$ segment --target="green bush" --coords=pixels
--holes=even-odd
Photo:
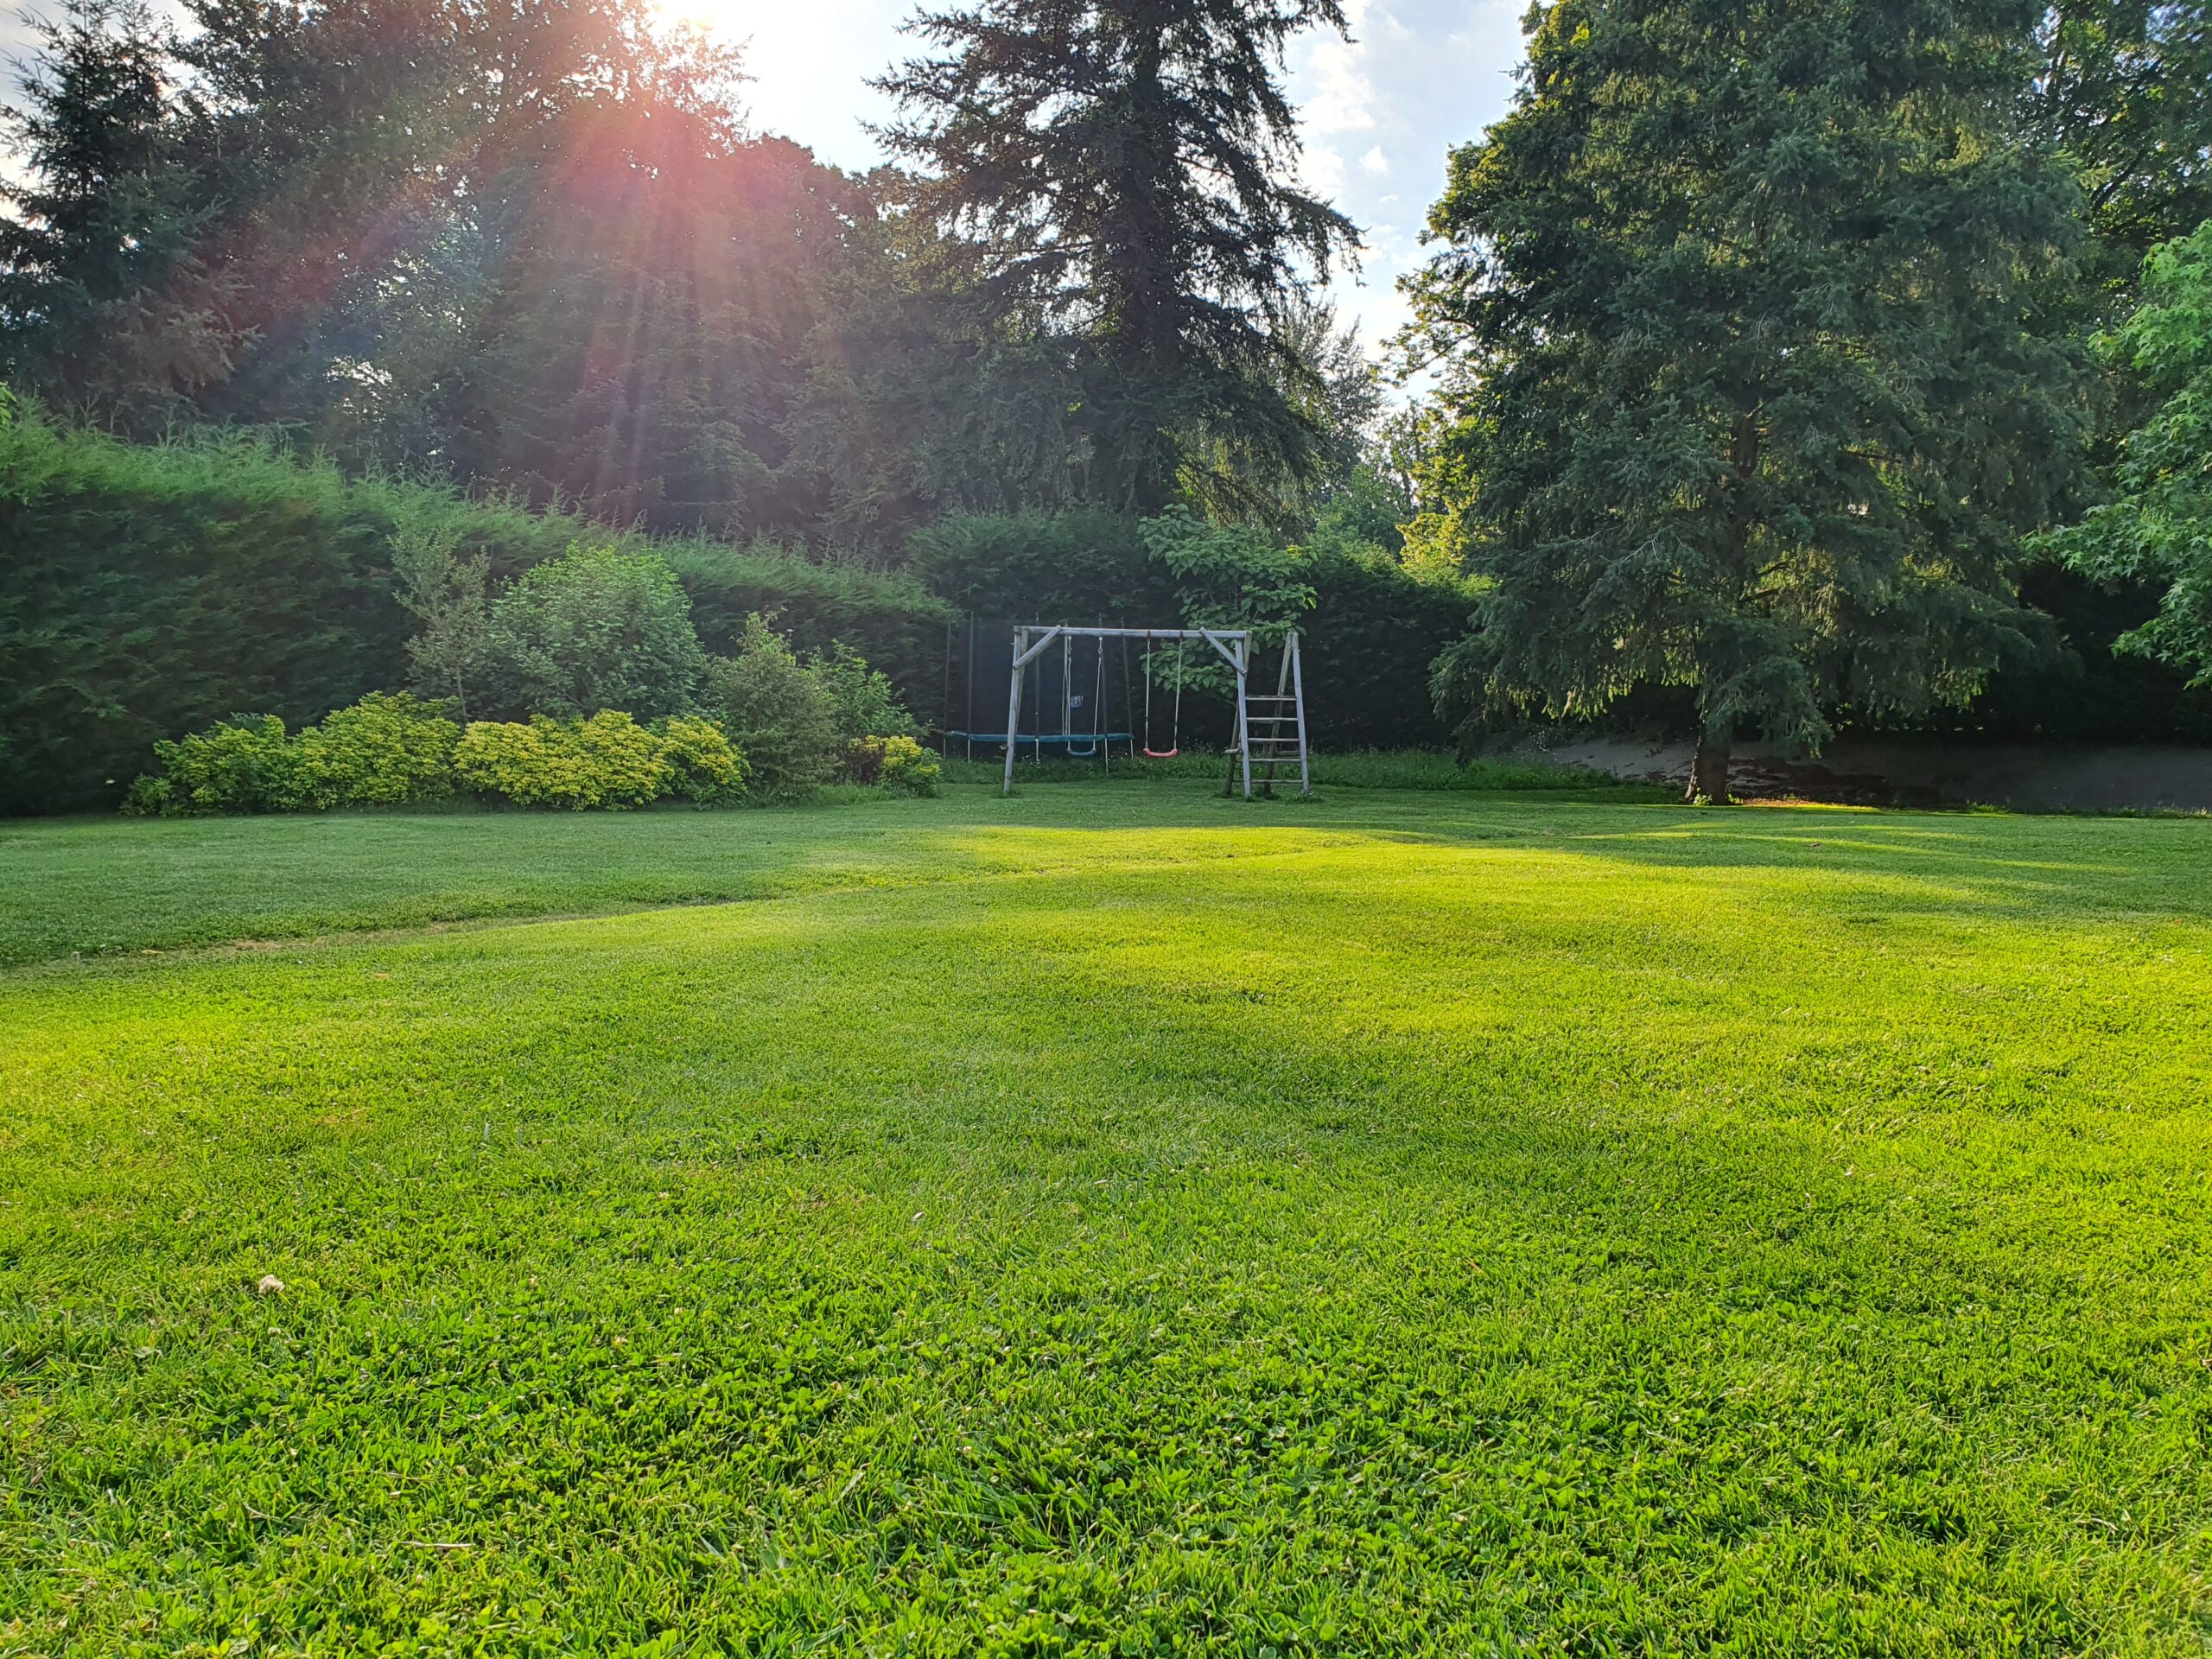
[[[799,662],[786,642],[756,613],[747,618],[734,655],[709,662],[704,698],[709,711],[745,754],[755,790],[768,795],[804,793],[832,780],[842,754],[833,705],[820,680]]]
[[[911,736],[861,739],[861,743],[874,751],[874,769],[885,786],[896,792],[918,797],[933,797],[938,794],[942,769],[937,757]]]
[[[829,702],[837,736],[847,746],[865,738],[889,736],[918,737],[920,729],[899,697],[890,677],[873,668],[859,652],[840,640],[825,654],[817,654],[807,665]]]
[[[931,772],[926,789],[913,787],[915,774],[907,760],[891,765],[890,754],[920,753],[918,740],[921,729],[898,696],[890,677],[874,669],[852,647],[838,641],[827,655],[818,655],[806,665],[829,702],[842,758],[839,772],[844,781],[866,785],[888,782],[909,793],[934,794],[936,775]],[[904,750],[887,750],[887,742],[906,745]]]
[[[125,798],[127,810],[142,814],[252,813],[294,810],[302,800],[297,758],[280,716],[236,716],[205,731],[154,744],[158,772],[139,779]]]
[[[606,710],[582,721],[537,717],[526,723],[474,722],[463,731],[435,704],[404,695],[372,694],[289,739],[277,716],[236,720],[156,747],[162,771],[138,779],[126,798],[125,810],[142,814],[283,811],[418,802],[449,796],[456,785],[523,805],[623,808],[668,796],[716,805],[744,798],[749,772],[745,758],[715,721],[677,715],[642,728],[626,713]]]
[[[453,792],[454,753],[461,728],[444,715],[442,703],[420,702],[408,694],[371,693],[352,707],[334,711],[316,726],[301,732],[292,741],[296,793],[301,804],[323,809],[358,804],[397,804],[440,798]]]
[[[125,798],[125,810],[140,814],[235,813],[316,810],[357,804],[397,804],[437,798],[451,793],[458,728],[438,704],[422,702],[409,696],[372,693],[351,708],[334,711],[319,724],[289,738],[279,716],[238,717],[203,732],[154,745],[157,771],[137,779]]]
[[[456,778],[464,787],[524,806],[621,809],[645,804],[661,795],[670,779],[658,740],[626,713],[603,710],[582,721],[562,721],[538,715],[527,723],[472,722],[461,734],[454,756]]]
[[[513,712],[577,720],[611,709],[648,720],[690,712],[705,658],[690,615],[691,603],[670,565],[656,553],[601,546],[571,548],[563,556],[527,571],[493,604],[484,645],[485,671],[493,702]]]
[[[715,721],[699,717],[675,716],[656,723],[651,729],[660,746],[660,755],[667,773],[665,793],[704,805],[721,804],[741,799],[747,792],[751,767],[745,756]]]

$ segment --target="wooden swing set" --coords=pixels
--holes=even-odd
[[[1254,766],[1261,768],[1260,787],[1268,792],[1294,766],[1301,797],[1312,794],[1299,633],[1294,628],[1285,635],[1274,694],[1255,694],[1248,690],[1256,643],[1250,630],[1139,628],[1038,624],[1017,626],[1014,633],[1007,724],[1004,734],[963,734],[980,741],[992,737],[1005,743],[1004,793],[1012,793],[1018,744],[1033,742],[1039,759],[1048,742],[1072,758],[1109,758],[1113,740],[1141,744],[1145,757],[1164,760],[1179,754],[1185,647],[1200,641],[1216,652],[1235,676],[1235,724],[1230,757],[1232,789],[1240,772],[1244,798],[1254,796]],[[1108,640],[1122,641],[1126,684],[1128,642],[1143,641],[1145,702],[1142,734],[1107,733],[1098,728],[1105,715]],[[1020,736],[1024,690],[1031,665],[1057,642],[1061,646],[1061,733],[1044,733],[1043,709],[1038,709],[1034,738]],[[1164,641],[1174,644],[1175,654],[1169,730],[1165,747],[1154,744],[1153,658]],[[1088,731],[1075,727],[1075,641],[1094,641],[1096,697]]]

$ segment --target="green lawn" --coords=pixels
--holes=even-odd
[[[1338,789],[1319,802],[1233,803],[1172,780],[779,811],[0,824],[0,1654],[312,1653],[2204,1653],[2212,1618],[2212,822],[1688,810],[1618,801]]]

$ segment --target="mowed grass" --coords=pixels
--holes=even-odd
[[[0,1653],[2202,1653],[2212,1614],[2212,823],[1748,810],[1373,791],[1252,806],[1157,781],[786,812],[561,818],[495,815],[0,827]]]

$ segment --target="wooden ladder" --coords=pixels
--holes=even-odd
[[[1311,797],[1310,757],[1304,708],[1300,636],[1295,629],[1286,634],[1274,693],[1255,694],[1246,690],[1240,675],[1240,723],[1248,794],[1250,791],[1253,768],[1260,770],[1259,792],[1272,797],[1278,777],[1287,784],[1294,774],[1301,797]],[[1232,752],[1228,792],[1236,791],[1237,756]]]

